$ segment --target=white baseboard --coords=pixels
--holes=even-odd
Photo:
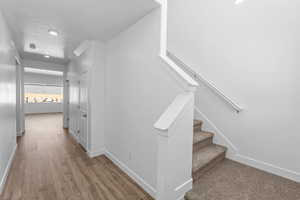
[[[0,185],[0,195],[1,195],[5,187],[5,186],[7,179],[8,176],[13,162],[17,148],[17,144],[16,144],[12,152],[7,165],[5,169],[4,174],[1,180]]]
[[[181,185],[176,188],[175,187],[174,193],[175,191],[176,200],[183,200],[185,195],[188,191],[192,190],[193,184],[193,180],[191,177],[191,179],[187,181]]]
[[[286,178],[294,181],[300,183],[300,173],[296,172],[286,169],[270,164],[265,162],[256,160],[252,158],[239,154],[236,155],[228,158],[230,159],[243,164],[268,172],[272,174]]]
[[[24,131],[23,133],[23,131],[19,131],[18,133],[17,131],[17,136],[23,136]]]
[[[88,151],[87,153],[90,158],[94,158],[102,155],[105,155],[105,149],[99,149],[101,150],[92,151]]]
[[[75,141],[79,142],[77,141],[79,141],[77,135],[76,135],[74,130],[70,129],[69,128],[69,133],[73,138],[74,140],[75,138]]]
[[[134,172],[116,157],[111,153],[107,151],[105,151],[105,155],[116,165],[120,168],[129,176],[140,186],[150,195],[155,199],[156,194],[156,190],[144,180],[144,179]]]

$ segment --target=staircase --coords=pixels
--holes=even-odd
[[[213,144],[213,140],[214,134],[209,132],[206,132],[202,130],[202,126],[203,122],[198,120],[194,120],[194,128],[193,151],[193,162],[192,175],[194,183],[197,180],[208,171],[217,165],[222,161],[225,159],[227,148],[219,145]],[[198,200],[197,195],[192,192],[188,192],[185,197],[186,200]]]

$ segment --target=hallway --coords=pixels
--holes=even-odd
[[[92,159],[90,159],[78,144],[62,128],[62,114],[43,114],[41,115],[30,115],[26,117],[26,133],[23,137],[18,139],[18,149],[16,155],[3,195],[0,199],[3,200],[66,200],[137,200],[148,200],[153,199],[148,195],[124,173],[109,160],[103,156]]]

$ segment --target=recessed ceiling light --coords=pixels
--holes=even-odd
[[[246,0],[236,0],[235,3],[237,5],[242,3]]]
[[[49,59],[51,57],[48,55],[44,55],[45,58]]]
[[[57,31],[53,29],[49,29],[48,32],[50,35],[54,36],[58,36],[58,31]]]

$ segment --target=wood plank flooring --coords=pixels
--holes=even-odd
[[[90,159],[78,144],[62,128],[62,115],[58,114],[45,114],[43,115],[31,115],[26,117],[26,134],[22,137],[18,139],[18,149],[6,185],[5,189],[0,199],[3,200],[152,200],[152,198],[146,193],[132,180],[106,157],[102,156],[92,159]]]

